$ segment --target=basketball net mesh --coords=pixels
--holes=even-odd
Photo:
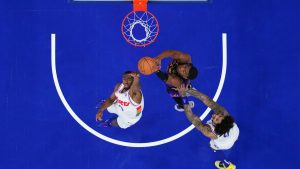
[[[147,11],[133,11],[130,13],[124,18],[122,26],[122,31],[125,38],[128,42],[135,46],[145,46],[153,42],[156,38],[158,34],[159,28],[158,22],[154,15]],[[145,34],[144,38],[136,38],[133,33],[133,29],[138,25],[144,28]]]

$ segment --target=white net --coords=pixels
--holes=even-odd
[[[133,11],[126,16],[123,21],[122,30],[123,35],[126,40],[131,44],[135,46],[145,46],[151,43],[155,40],[157,36],[159,31],[159,27],[158,22],[154,15],[147,11]]]

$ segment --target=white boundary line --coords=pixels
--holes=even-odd
[[[189,127],[177,134],[162,140],[156,141],[151,142],[139,143],[126,142],[110,138],[106,136],[99,133],[90,127],[80,119],[72,109],[66,100],[64,96],[60,87],[57,75],[56,68],[56,36],[55,34],[51,34],[51,61],[52,73],[55,86],[59,96],[66,109],[67,109],[70,115],[84,128],[89,132],[99,138],[108,142],[119,145],[123,146],[132,147],[149,147],[161,145],[175,140],[181,137],[191,131],[194,127],[195,126],[191,125]],[[226,74],[227,64],[227,35],[226,33],[222,33],[223,60],[222,67],[222,71],[220,81],[217,90],[213,99],[216,102],[219,97],[224,84]],[[199,117],[202,121],[209,113],[211,109],[207,108],[204,113]]]

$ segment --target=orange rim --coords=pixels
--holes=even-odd
[[[131,11],[131,12],[127,14],[124,18],[122,22],[121,28],[122,34],[126,41],[130,44],[134,46],[143,47],[144,47],[154,42],[157,37],[159,33],[159,26],[157,18],[152,13],[148,11],[143,11],[146,12],[151,15],[154,19],[156,23],[157,27],[157,31],[154,38],[150,41],[146,42],[148,43],[141,44],[137,44],[130,41],[127,37],[127,36],[124,31],[124,23],[128,16],[135,12],[136,11]]]

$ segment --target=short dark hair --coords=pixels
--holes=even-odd
[[[189,71],[188,79],[193,80],[198,76],[198,72],[197,68],[192,65]]]
[[[125,75],[132,73],[134,71],[128,71],[130,70],[126,71],[122,74]]]
[[[225,116],[223,120],[222,120],[220,124],[218,124],[215,126],[215,130],[214,130],[216,134],[220,136],[228,132],[233,126],[234,120],[232,116],[228,115],[226,116]]]

